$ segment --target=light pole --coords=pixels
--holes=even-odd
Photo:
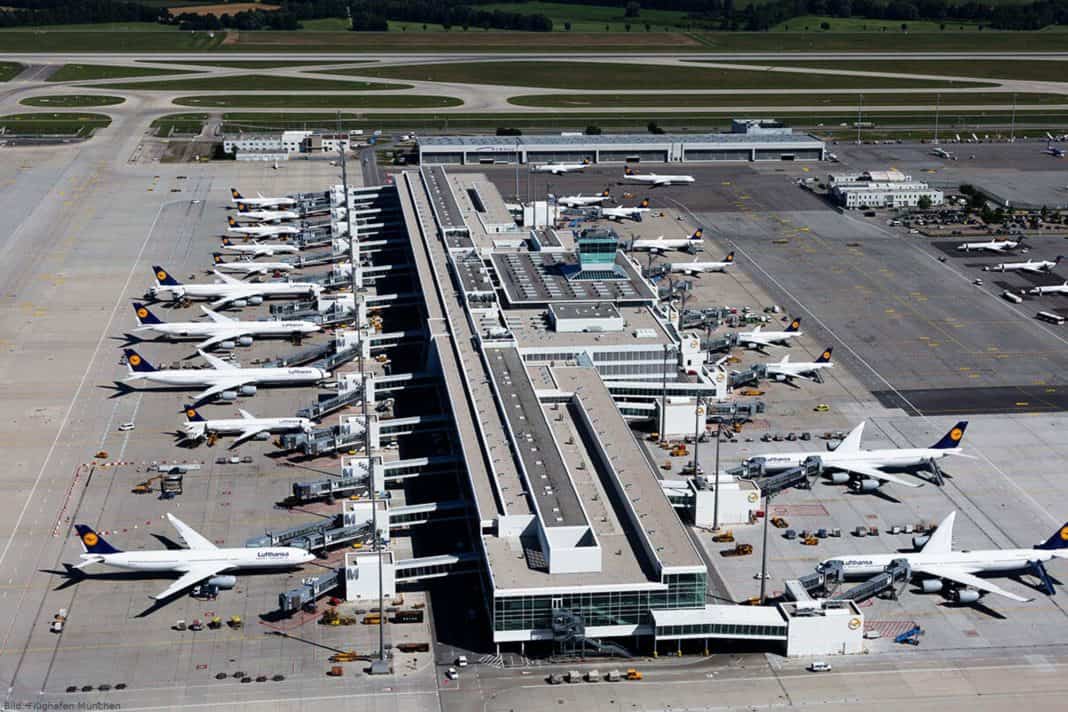
[[[935,115],[934,138],[934,144],[937,145],[939,144],[939,125],[940,103],[940,93],[936,95],[936,110]]]
[[[718,521],[719,509],[720,469],[720,444],[722,423],[721,417],[717,415],[716,422],[716,435],[714,467],[713,531],[719,531],[719,519]]]
[[[766,594],[767,562],[767,547],[768,525],[770,502],[770,497],[765,496],[764,501],[764,513],[762,550],[761,561],[760,586],[760,594],[759,599],[760,605],[764,605]]]
[[[693,465],[693,472],[695,478],[702,476],[700,471],[699,458],[699,452],[700,438],[702,434],[702,423],[704,412],[701,395],[696,397],[695,417],[694,446]]]

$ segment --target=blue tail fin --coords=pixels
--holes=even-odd
[[[816,363],[830,363],[832,354],[833,347],[827,347],[816,361]]]
[[[155,279],[162,286],[180,286],[181,283],[175,279],[161,266],[155,265],[153,268]]]
[[[786,328],[785,331],[790,333],[799,331],[800,327],[801,319],[801,317],[794,318]]]
[[[190,405],[186,405],[184,409],[185,414],[189,422],[205,422],[205,420],[199,413],[194,406]]]
[[[1035,549],[1050,550],[1068,548],[1068,522],[1067,522],[1055,532],[1044,542],[1034,547]]]
[[[131,348],[124,349],[124,350],[130,370],[136,373],[149,373],[158,370]]]
[[[152,325],[165,323],[153,313],[143,304],[136,302],[134,302],[133,306],[137,320],[142,325]]]
[[[736,252],[732,251],[728,253],[728,254],[724,259],[723,261],[727,263],[733,263],[735,260],[735,253]]]
[[[109,554],[120,553],[120,551],[111,545],[98,534],[89,526],[81,524],[76,524],[75,529],[86,552],[92,554]]]
[[[695,241],[699,241],[703,239],[703,228],[697,228],[688,239]],[[733,257],[731,257],[729,261],[733,259]]]
[[[936,443],[932,447],[932,449],[952,449],[958,447],[962,439],[969,421],[961,421],[956,424]]]
[[[243,200],[244,196],[236,189],[231,187],[230,189],[232,198],[232,200]]]

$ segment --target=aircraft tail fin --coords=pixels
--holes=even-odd
[[[76,524],[75,529],[79,537],[85,552],[91,554],[109,554],[120,553],[120,551],[111,545],[98,534],[89,526],[81,524]]]
[[[244,200],[244,196],[235,188],[231,187],[230,189],[232,202],[242,200]]]
[[[150,373],[158,370],[133,349],[127,348],[124,351],[130,371],[134,373]]]
[[[213,263],[216,265],[226,264],[222,254],[217,252],[212,254],[213,259]]]
[[[610,192],[609,188],[606,187],[601,193],[601,197],[607,198],[610,197]]]
[[[1066,522],[1043,543],[1035,546],[1034,549],[1047,550],[1055,550],[1068,548],[1068,522]]]
[[[932,449],[952,449],[958,447],[962,439],[969,421],[961,421],[956,424],[936,443],[932,447]]]
[[[832,355],[833,347],[827,347],[821,354],[815,363],[830,363]]]
[[[137,302],[134,302],[133,306],[137,320],[140,325],[151,325],[165,323],[160,319],[145,305]]]
[[[153,268],[155,279],[160,286],[179,286],[182,284],[173,277],[161,266],[155,265]]]
[[[624,167],[624,175],[629,176],[636,175],[633,169],[628,165]]]
[[[193,405],[186,405],[184,411],[189,422],[205,422],[205,417],[204,419]]]
[[[647,196],[646,198],[643,198],[639,205],[640,208],[649,208],[650,204],[650,200]]]
[[[801,317],[796,317],[798,318],[794,318],[786,328],[785,331],[791,333],[800,331]]]
[[[922,549],[923,553],[945,554],[952,551],[952,541],[953,527],[955,520],[956,511],[951,511],[937,527],[934,533],[930,535],[928,540]]]
[[[731,250],[726,256],[723,261],[726,263],[730,264],[734,263],[735,259],[735,252]]]
[[[690,235],[688,239],[692,241],[701,241],[703,238],[703,228],[699,227]]]

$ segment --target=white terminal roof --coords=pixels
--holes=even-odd
[[[588,146],[606,147],[641,144],[652,146],[676,143],[691,145],[714,144],[795,143],[812,143],[822,146],[823,142],[809,135],[722,133],[700,134],[614,134],[567,136],[554,134],[542,135],[528,135],[512,137],[478,136],[422,136],[418,138],[419,147],[452,147],[477,150],[481,148],[513,148],[528,149],[532,147],[553,146],[564,148],[580,148]]]
[[[706,625],[715,624],[738,625],[787,626],[787,621],[777,606],[710,605],[706,605],[703,609],[652,609],[652,613],[656,627],[687,625]]]

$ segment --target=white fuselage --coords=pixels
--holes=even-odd
[[[181,425],[182,432],[189,438],[201,438],[210,432],[222,434],[242,433],[251,430],[276,433],[306,431],[312,427],[312,421],[306,418],[288,417],[289,418],[249,418],[219,419],[199,421],[188,421]]]
[[[569,164],[565,163],[553,164],[545,164],[535,165],[531,170],[536,173],[550,173],[556,175],[561,175],[570,172],[579,172],[586,168],[588,164],[578,163]]]
[[[294,245],[277,243],[260,243],[258,244],[230,244],[222,245],[221,249],[228,252],[237,253],[254,257],[268,256],[269,257],[278,254],[295,254],[299,252],[299,248]]]
[[[179,550],[124,551],[110,554],[99,554],[85,553],[80,556],[83,561],[94,561],[104,565],[127,570],[157,572],[183,572],[186,567],[194,565],[226,564],[226,570],[245,569],[260,569],[296,566],[313,560],[315,556],[304,550],[291,547],[265,547],[261,548],[230,548]]]
[[[1030,293],[1038,295],[1055,294],[1068,294],[1068,282],[1058,285],[1051,285],[1034,287],[1030,291]]]
[[[226,334],[233,334],[234,338],[242,336],[263,336],[288,337],[297,334],[305,335],[320,331],[322,327],[311,322],[303,321],[268,321],[235,321],[228,323],[204,322],[171,322],[159,324],[146,324],[135,329],[134,333],[151,332],[173,339],[183,338],[196,339],[208,338]]]
[[[238,212],[236,216],[238,219],[242,219],[265,222],[276,222],[281,220],[298,219],[300,216],[298,212],[285,210],[250,210],[252,211]]]
[[[671,272],[690,274],[696,274],[712,272],[724,272],[734,263],[730,262],[686,262],[682,263],[671,263],[670,268]]]
[[[600,208],[599,217],[615,220],[620,220],[624,219],[637,220],[644,212],[649,212],[650,208],[634,207],[619,207],[615,208]]]
[[[1046,562],[1056,557],[1053,552],[1040,549],[1009,549],[932,553],[903,553],[868,555],[863,554],[835,557],[826,561],[838,561],[842,563],[844,574],[848,577],[858,577],[871,576],[882,572],[894,559],[905,559],[915,569],[928,567],[932,570],[943,567],[959,569],[971,574],[982,573],[1002,573],[1020,570],[1028,567],[1030,561]]]
[[[284,368],[267,367],[261,368],[209,369],[165,369],[131,374],[127,380],[143,380],[162,385],[178,388],[197,388],[242,378],[247,384],[284,385],[304,385],[317,383],[329,377],[329,372],[316,367],[288,367]]]
[[[1017,247],[1019,243],[1016,241],[1007,240],[1001,241],[995,241],[972,243],[963,243],[956,248],[959,251],[970,251],[975,250],[999,252]]]
[[[823,369],[832,367],[834,363],[826,362],[788,362],[786,363],[772,363],[766,364],[766,372],[771,377],[805,377],[810,376]]]
[[[271,209],[272,208],[286,208],[296,205],[296,199],[285,197],[261,197],[252,198],[231,198],[232,204],[244,205],[253,208]]]
[[[641,250],[662,252],[672,250],[692,250],[698,248],[703,244],[703,240],[698,240],[686,238],[659,238],[657,239],[635,240],[632,246],[631,250]]]
[[[278,272],[288,272],[295,269],[295,265],[283,262],[265,262],[243,261],[235,261],[231,262],[217,262],[214,266],[215,269],[221,271],[245,274],[264,274]]]
[[[610,198],[607,196],[580,196],[568,196],[558,199],[558,204],[566,207],[573,208],[596,205],[599,205]]]
[[[289,282],[258,282],[260,283],[236,284],[221,283],[205,284],[185,284],[173,286],[163,285],[152,288],[151,293],[158,298],[164,294],[170,294],[172,299],[196,299],[213,300],[225,298],[240,300],[255,297],[299,297],[317,294],[321,288],[311,283]]]
[[[244,235],[254,237],[272,237],[282,235],[298,235],[301,231],[299,227],[288,225],[245,225],[243,226],[232,226],[228,227],[228,232],[235,234]]]
[[[790,332],[786,331],[761,331],[757,332],[738,332],[738,343],[744,346],[752,344],[757,345],[771,345],[784,344],[790,340],[801,336],[803,332],[797,331]]]
[[[850,469],[851,465],[872,468],[906,468],[917,467],[933,460],[939,460],[951,454],[959,454],[960,450],[952,449],[924,448],[865,450],[845,452],[831,451],[823,452],[817,451],[807,452],[770,453],[754,456],[764,458],[766,472],[779,472],[798,467],[810,456],[819,457],[825,469]]]
[[[640,183],[654,185],[690,184],[695,182],[694,176],[684,175],[669,175],[647,174],[638,174],[636,175],[624,175],[624,180]]]
[[[1033,261],[1029,260],[1025,262],[1007,263],[1002,263],[994,266],[993,270],[1002,272],[1011,271],[1018,271],[1041,272],[1050,270],[1055,267],[1057,263],[1050,261]]]

